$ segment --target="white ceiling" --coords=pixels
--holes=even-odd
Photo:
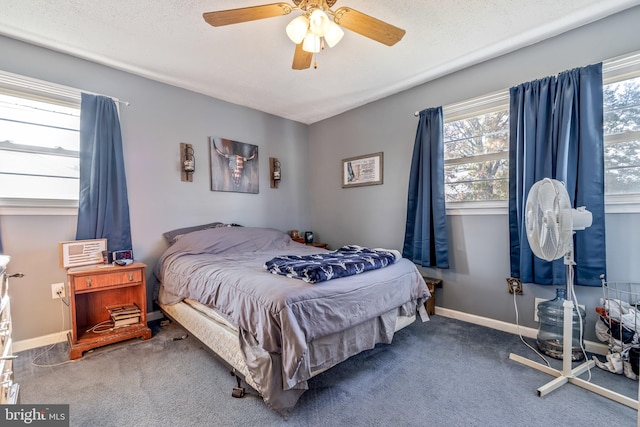
[[[338,0],[332,9],[347,6],[407,30],[404,38],[394,46],[388,47],[347,30],[341,42],[317,55],[318,68],[299,71],[290,69],[295,45],[285,35],[285,26],[296,14],[216,28],[207,24],[201,16],[205,12],[266,4],[273,0],[0,0],[0,34],[27,41],[153,79],[282,117],[309,124],[423,83],[449,73],[553,36],[639,4],[640,0],[390,0],[386,1]]]

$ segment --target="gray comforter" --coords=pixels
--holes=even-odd
[[[240,329],[240,340],[252,378],[264,389],[258,390],[269,405],[282,412],[287,412],[307,386],[306,381],[312,376],[307,343],[321,337],[325,337],[382,316],[399,306],[402,314],[414,314],[429,296],[429,292],[415,265],[406,259],[382,269],[320,283],[313,285],[300,280],[270,274],[263,268],[264,262],[278,255],[289,254],[304,255],[325,250],[293,242],[285,233],[270,229],[239,227],[228,227],[193,232],[180,237],[160,258],[161,304],[171,304],[189,297],[214,308]]]

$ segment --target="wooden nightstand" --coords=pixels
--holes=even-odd
[[[443,283],[442,279],[428,277],[422,274],[422,276],[426,283],[431,294],[431,297],[427,300],[426,305],[426,310],[429,315],[435,315],[435,305],[436,303],[435,288],[442,288]]]
[[[72,328],[68,336],[71,360],[82,357],[83,352],[98,347],[134,338],[141,338],[145,340],[151,338],[151,331],[147,326],[146,293],[146,285],[145,264],[136,262],[126,266],[107,265],[70,268],[67,273],[68,278]],[[122,305],[131,303],[137,305],[141,310],[139,323],[123,326],[104,332],[94,332],[90,329],[99,324],[110,320],[109,306]]]
[[[327,249],[328,244],[326,243],[306,243],[306,245],[311,246]],[[305,240],[304,237],[299,237],[301,238],[292,238],[293,241],[297,241],[296,242],[305,244]]]

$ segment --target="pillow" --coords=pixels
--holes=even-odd
[[[182,252],[193,254],[209,253],[214,254],[233,254],[283,249],[289,246],[291,242],[290,235],[276,229],[255,227],[218,227],[214,229],[205,229],[181,235],[175,240],[176,244],[170,249],[173,253]]]
[[[196,231],[213,228],[225,227],[229,225],[219,222],[213,222],[213,223],[177,229],[163,233],[164,238],[165,238],[169,245],[173,245],[179,237],[179,236]]]

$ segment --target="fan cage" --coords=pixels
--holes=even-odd
[[[623,360],[628,361],[630,348],[640,348],[640,282],[607,281],[602,277],[602,286],[603,298],[596,310],[600,316],[596,325],[596,334],[600,340],[607,343],[610,353],[620,353]],[[627,311],[623,316],[619,314]]]
[[[536,256],[547,261],[559,259],[572,250],[573,238],[573,219],[572,208],[568,194],[564,185],[561,181],[549,178],[545,178],[534,183],[527,196],[525,207],[526,217],[525,221],[529,247]]]

